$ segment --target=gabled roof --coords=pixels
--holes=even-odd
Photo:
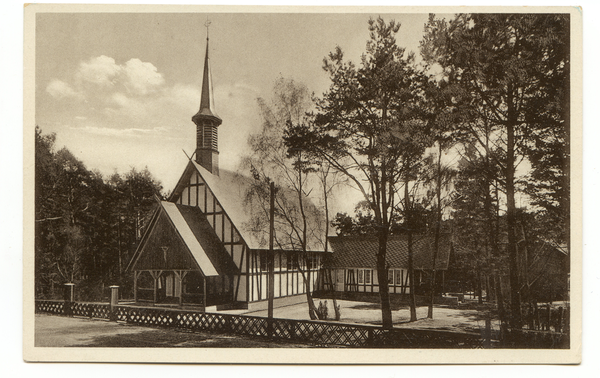
[[[175,204],[170,202],[160,201],[159,206],[153,217],[152,225],[144,236],[128,268],[133,270],[155,269],[166,269],[173,268],[172,264],[178,265],[177,269],[183,268],[182,261],[188,268],[197,266],[204,276],[230,275],[240,273],[231,257],[226,251],[212,228],[201,211],[197,208]],[[175,257],[164,257],[164,261],[153,257],[160,245],[156,247],[155,243],[165,243],[165,238],[171,238],[168,243],[173,247],[168,250]],[[193,261],[186,257],[181,252],[187,250]]]
[[[373,236],[335,236],[328,238],[333,255],[332,266],[340,268],[376,268],[376,256],[379,244],[378,239]],[[408,269],[408,241],[406,235],[391,235],[388,240],[386,256],[386,261],[390,269]],[[433,262],[434,246],[434,236],[413,235],[413,268],[420,270],[430,270]],[[449,234],[440,235],[438,255],[436,261],[436,270],[447,270],[451,248],[451,239]]]
[[[230,219],[250,249],[268,249],[268,224],[256,224],[253,212],[265,210],[259,208],[245,200],[254,180],[241,174],[222,169],[219,170],[219,176],[214,175],[194,161],[190,160],[181,178],[173,191],[169,201],[176,202],[188,182],[191,175],[194,171],[200,175],[217,200],[220,206]],[[275,243],[275,248],[287,250],[300,250],[299,244],[290,242],[289,234],[292,234],[290,225],[283,222],[276,222],[275,230],[279,245]],[[318,235],[308,234],[307,250],[315,252],[324,251],[324,243]],[[292,192],[283,193],[289,203],[297,203],[297,199]],[[309,201],[305,201],[305,207],[317,212],[316,207]],[[313,224],[317,221],[313,219]]]
[[[205,276],[217,276],[218,274],[216,268],[212,263],[203,247],[188,223],[179,210],[178,206],[172,203],[166,202],[161,202],[162,205],[166,213],[176,229],[198,264],[200,268]]]
[[[210,276],[239,273],[231,257],[224,248],[220,240],[202,213],[198,208],[189,206],[179,205],[164,201],[160,201],[163,207],[199,265],[205,276]]]

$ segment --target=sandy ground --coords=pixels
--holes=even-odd
[[[259,347],[310,347],[307,345],[276,342],[241,336],[222,335],[161,328],[142,327],[119,322],[111,322],[104,320],[92,320],[84,318],[70,318],[36,313],[35,324],[35,347]],[[410,322],[410,313],[407,306],[393,307],[392,315],[395,328],[432,329],[481,333],[485,326],[486,312],[465,308],[451,308],[442,305],[434,306],[434,319],[427,319],[427,306],[417,307],[417,321]],[[381,312],[378,304],[374,303],[342,300],[338,300],[341,310],[340,322],[348,323],[381,325]],[[301,320],[309,320],[307,305],[303,303],[274,309],[274,317]],[[243,314],[264,317],[268,316],[266,310],[250,312],[246,310],[230,310],[222,313]],[[332,300],[327,300],[328,312],[331,319],[334,315]],[[492,330],[499,330],[499,321],[492,318]],[[315,304],[319,306],[319,299],[315,299]]]
[[[249,347],[256,348],[311,347],[307,345],[276,342],[247,337],[181,331],[173,329],[166,329],[134,326],[119,322],[111,322],[104,320],[94,320],[83,318],[70,318],[52,315],[36,314],[35,321],[35,347],[42,347],[194,347],[219,347],[223,348],[232,347],[238,348]]]
[[[427,306],[417,307],[417,321],[410,322],[410,314],[408,306],[392,310],[392,318],[395,327],[402,328],[434,329],[460,331],[475,332],[479,333],[485,326],[485,318],[486,314],[478,310],[450,308],[446,306],[434,306],[433,319],[427,319]],[[341,309],[341,315],[340,322],[377,325],[381,325],[381,312],[379,304],[375,303],[341,300],[336,301]],[[274,317],[302,320],[309,320],[307,304],[303,303],[274,309]],[[267,310],[251,312],[246,312],[247,315],[267,317]],[[330,319],[334,316],[332,300],[327,300],[328,312]],[[499,329],[500,325],[498,319],[492,319],[492,329]],[[315,305],[319,306],[319,300],[315,299]]]

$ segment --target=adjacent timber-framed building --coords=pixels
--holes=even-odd
[[[376,260],[379,242],[376,236],[362,235],[354,236],[333,236],[328,238],[330,247],[333,253],[329,265],[330,274],[324,275],[323,285],[325,290],[331,290],[332,285],[335,292],[379,293],[379,287]],[[410,294],[410,284],[408,270],[408,239],[406,235],[391,235],[388,240],[386,258],[388,269],[388,285],[390,294]],[[433,267],[434,241],[433,236],[415,235],[413,242],[413,269],[415,273],[415,287],[418,293],[420,285],[425,284],[427,278]],[[448,269],[452,245],[449,234],[445,234],[440,237],[438,254],[435,262],[436,269],[440,273],[440,281],[443,281],[444,274]]]
[[[214,107],[207,40],[199,111],[192,118],[197,130],[196,150],[167,201],[157,200],[157,208],[128,268],[134,275],[135,301],[179,305],[195,305],[218,308],[266,308],[267,292],[268,224],[253,223],[253,208],[246,198],[253,179],[240,174],[219,168],[218,129],[222,122]],[[276,243],[274,254],[274,296],[276,305],[304,302],[306,290],[315,290],[323,255],[324,237],[310,233],[303,249],[301,241],[295,240],[288,224],[278,222],[275,231],[281,241]],[[290,195],[289,202],[296,201]],[[315,207],[307,201],[306,206]]]

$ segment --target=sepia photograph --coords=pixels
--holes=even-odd
[[[581,228],[582,54],[581,9],[570,7],[535,8],[377,7],[125,6],[31,4],[25,7],[24,228],[24,263],[23,352],[25,361],[340,364],[470,363],[542,363],[575,364],[581,362],[582,252]]]

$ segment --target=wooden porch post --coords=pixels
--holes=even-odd
[[[179,286],[179,290],[175,292],[175,296],[176,294],[178,297],[179,306],[181,307],[183,303],[182,300],[182,275],[180,271],[174,271],[176,277],[179,283],[178,288]],[[174,281],[174,287],[178,287],[176,286]]]
[[[153,279],[153,302],[154,304],[157,303],[157,299],[158,281],[158,276],[155,271],[152,275]]]

